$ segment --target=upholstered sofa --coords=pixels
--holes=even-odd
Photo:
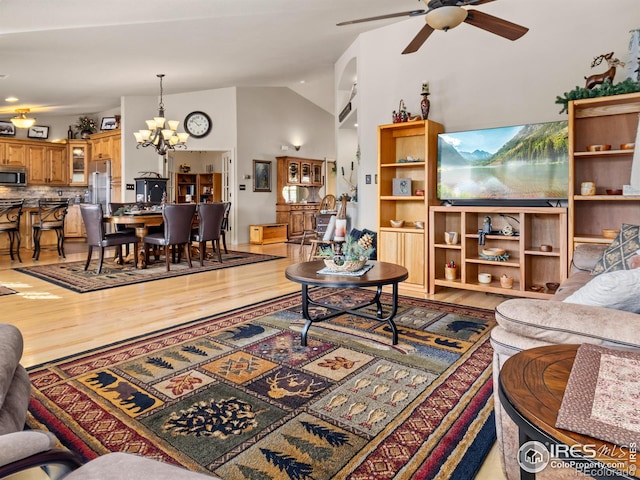
[[[518,447],[518,429],[501,406],[497,393],[497,383],[500,369],[507,359],[522,350],[552,344],[577,344],[588,343],[612,347],[640,348],[640,314],[605,307],[565,302],[565,300],[595,278],[590,272],[602,256],[605,246],[582,244],[575,251],[569,276],[550,300],[526,299],[510,299],[497,306],[495,310],[498,325],[492,330],[491,341],[494,351],[493,370],[495,413],[498,445],[503,469],[508,480],[520,479],[517,457]],[[547,468],[535,476],[540,479],[576,478],[576,471],[561,472]],[[636,300],[640,305],[640,297],[635,296]]]

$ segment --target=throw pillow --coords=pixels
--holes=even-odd
[[[640,313],[640,269],[636,268],[631,270],[621,270],[605,273],[595,277],[571,295],[563,300],[564,302],[603,307],[633,312]]]
[[[598,275],[602,273],[620,270],[627,270],[631,268],[629,264],[629,259],[637,254],[637,252],[640,248],[640,226],[634,225],[623,224],[619,233],[610,245],[605,251],[594,267],[591,273],[594,275]]]

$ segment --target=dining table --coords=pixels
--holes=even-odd
[[[134,212],[124,213],[120,215],[105,216],[105,222],[115,225],[124,225],[135,228],[135,233],[139,240],[138,250],[137,255],[134,253],[134,261],[137,267],[142,269],[146,269],[146,254],[144,244],[144,238],[148,233],[149,226],[160,226],[163,222],[163,216],[161,211],[138,211]],[[137,262],[135,258],[137,256]]]

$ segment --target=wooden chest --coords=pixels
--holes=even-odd
[[[287,223],[274,223],[272,224],[266,224],[250,225],[250,244],[265,244],[286,242],[288,240],[287,231]]]

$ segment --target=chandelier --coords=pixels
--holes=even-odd
[[[24,129],[32,127],[35,123],[36,119],[28,117],[25,115],[30,112],[30,109],[27,108],[23,109],[17,109],[16,112],[19,115],[10,119],[11,123],[17,128],[24,128]]]
[[[158,74],[157,76],[160,80],[160,100],[158,110],[158,116],[150,120],[146,120],[147,128],[133,133],[138,143],[136,148],[153,146],[159,155],[165,156],[169,150],[173,150],[177,148],[187,148],[186,144],[189,134],[184,132],[177,133],[176,131],[180,122],[176,120],[166,120],[164,116],[163,92],[162,83],[164,74]],[[168,128],[164,128],[166,123]]]

